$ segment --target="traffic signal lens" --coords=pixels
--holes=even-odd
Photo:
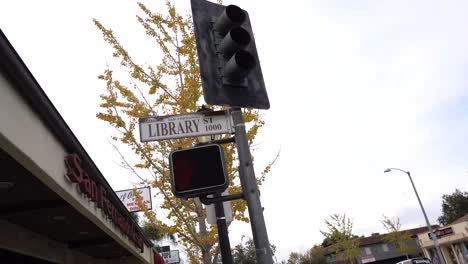
[[[244,47],[250,43],[251,37],[250,39],[250,34],[244,29],[240,27],[236,27],[232,29],[231,29],[230,33],[231,39],[237,43],[241,46]]]
[[[251,71],[250,70],[254,68],[256,64],[255,59],[249,52],[242,50],[241,50],[237,52],[234,57],[237,65],[243,69],[247,70]]]
[[[233,5],[228,5],[225,10],[227,17],[235,24],[242,24],[245,20],[245,14],[243,10],[237,6]]]
[[[250,43],[251,39],[250,34],[244,29],[240,27],[236,27],[232,29],[231,29],[224,39],[222,41],[219,47],[219,51],[223,54],[224,57],[228,59],[236,52],[244,48]]]
[[[237,82],[242,82],[242,81],[256,65],[255,59],[248,51],[240,50],[233,55],[229,61],[228,61],[223,69],[223,74],[226,79],[230,82],[236,83]]]
[[[244,11],[240,8],[234,5],[230,5],[226,7],[222,13],[217,19],[214,25],[214,29],[218,32],[223,36],[232,28],[238,26],[240,26],[246,19],[246,15]]]

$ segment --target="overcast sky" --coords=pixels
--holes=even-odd
[[[324,240],[319,230],[324,229],[324,219],[334,213],[346,213],[354,222],[354,234],[365,235],[383,231],[379,221],[384,214],[389,217],[399,217],[404,228],[425,226],[424,219],[407,176],[400,172],[382,173],[388,167],[395,167],[410,171],[430,220],[434,225],[440,213],[442,195],[452,193],[456,188],[468,191],[468,88],[468,66],[467,1],[347,0],[232,1],[223,2],[238,5],[249,12],[271,106],[270,110],[262,111],[266,124],[259,134],[255,152],[255,166],[258,172],[281,151],[279,158],[261,189],[261,196],[270,242],[278,247],[278,259],[285,259],[290,251],[303,251]],[[112,28],[122,43],[141,64],[157,62],[155,47],[136,20],[135,15],[140,14],[136,2],[128,0],[34,1],[0,1],[0,26],[28,67],[114,189],[127,189],[137,180],[118,167],[119,157],[108,142],[113,130],[95,118],[100,96],[105,90],[104,83],[96,79],[112,60],[111,51],[92,22],[93,17]],[[238,243],[242,235],[251,236],[250,225],[234,224],[230,231],[231,245]],[[163,11],[163,0],[143,1],[151,9]],[[189,12],[189,0],[175,0],[182,13]]]

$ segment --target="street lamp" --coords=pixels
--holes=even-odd
[[[384,173],[388,173],[392,170],[397,170],[403,172],[407,174],[409,178],[415,193],[420,206],[426,222],[431,237],[434,242],[434,245],[436,249],[437,256],[441,264],[445,264],[445,260],[441,251],[437,237],[434,233],[431,226],[419,196],[409,171],[401,170],[403,169],[393,168],[387,168],[384,172]]]

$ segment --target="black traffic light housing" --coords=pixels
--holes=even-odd
[[[259,61],[249,17],[247,12],[234,5],[224,6],[204,0],[191,0],[192,11],[200,68],[204,98],[207,103],[213,105],[227,105],[233,107],[246,107],[262,109],[269,109],[270,106]]]
[[[229,182],[225,166],[225,160],[223,150],[221,146],[216,144],[210,144],[187,149],[172,151],[169,157],[172,181],[172,191],[175,196],[183,198],[197,197],[202,195],[211,194],[224,191],[228,186]]]

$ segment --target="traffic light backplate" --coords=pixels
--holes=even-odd
[[[270,105],[265,86],[248,13],[236,6],[224,6],[204,0],[191,0],[192,10],[197,47],[204,98],[207,103],[213,105],[227,105],[233,107],[242,107],[262,109],[269,109]]]

